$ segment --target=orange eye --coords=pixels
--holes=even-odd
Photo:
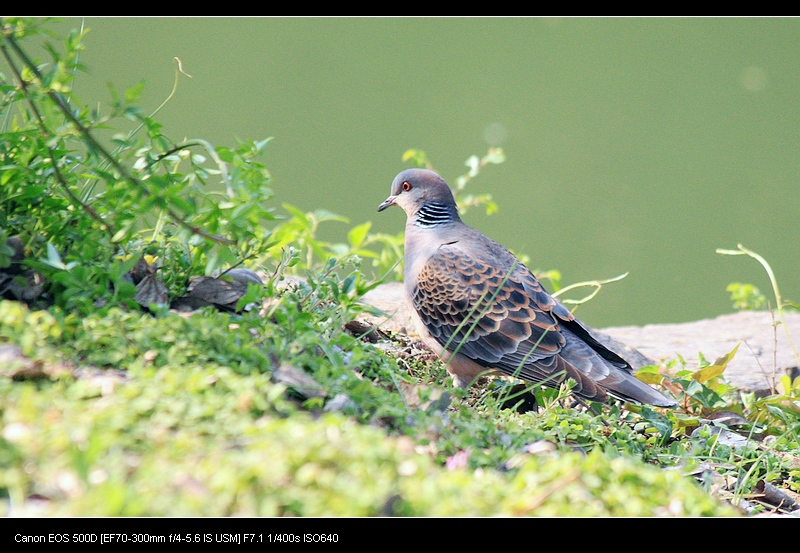
[[[405,181],[404,181],[401,186],[403,191],[409,191],[412,189],[412,185],[409,182]]]

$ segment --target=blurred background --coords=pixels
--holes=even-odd
[[[400,209],[376,214],[395,174],[409,165],[400,158],[408,148],[424,149],[437,171],[451,183],[466,171],[465,159],[500,145],[508,156],[504,164],[488,166],[466,186],[470,193],[490,193],[501,209],[494,216],[473,208],[464,219],[517,253],[529,255],[531,269],[559,269],[563,284],[628,274],[578,310],[579,316],[593,327],[689,321],[734,311],[726,286],[733,281],[752,283],[772,297],[766,273],[754,258],[717,255],[715,248],[735,249],[737,242],[765,257],[773,267],[785,299],[800,301],[800,18],[97,18],[63,18],[63,27],[90,29],[81,61],[90,71],[78,77],[74,91],[80,101],[93,106],[109,104],[108,82],[120,91],[146,81],[140,104],[148,114],[171,93],[177,56],[191,78],[181,77],[176,95],[156,116],[170,139],[204,138],[216,145],[234,146],[235,140],[273,138],[263,160],[272,173],[276,206],[285,201],[307,211],[322,207],[349,218],[352,225],[371,220],[375,231],[397,234],[406,220]],[[324,239],[344,242],[349,225],[334,222],[323,228]]]

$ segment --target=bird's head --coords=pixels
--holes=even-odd
[[[395,178],[392,184],[390,196],[377,207],[379,212],[393,205],[398,205],[410,216],[414,214],[422,207],[427,204],[434,204],[447,206],[455,211],[455,201],[452,193],[446,182],[435,172],[424,169],[413,168],[402,171]]]

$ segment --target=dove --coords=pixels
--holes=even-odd
[[[577,319],[563,304],[550,295],[528,268],[508,249],[461,221],[452,191],[442,177],[430,170],[414,168],[401,171],[392,182],[390,196],[378,206],[378,212],[397,205],[406,212],[404,288],[409,310],[424,343],[443,360],[455,386],[467,388],[482,374],[502,374],[550,387],[559,387],[567,378],[576,382],[570,393],[584,400],[605,402],[612,398],[632,403],[674,408],[676,402],[636,378],[630,364],[597,340],[590,328]]]

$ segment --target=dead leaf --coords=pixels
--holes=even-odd
[[[791,512],[800,509],[800,505],[792,497],[762,479],[758,481],[754,490],[759,496],[754,498],[773,506],[784,511]]]
[[[148,308],[151,304],[164,305],[168,303],[168,291],[166,286],[157,275],[155,272],[144,277],[137,286],[137,291],[134,299],[141,307]]]
[[[157,268],[150,266],[142,255],[131,269],[126,276],[132,281],[134,285],[138,285],[146,276],[154,274],[156,272]]]
[[[357,410],[358,408],[357,403],[344,393],[340,393],[335,396],[326,402],[323,411],[326,412],[340,411],[340,412]]]
[[[736,428],[742,426],[748,426],[753,424],[739,414],[732,411],[724,410],[720,410],[711,413],[706,416],[705,419],[712,420],[724,423],[727,426],[731,428]]]
[[[247,291],[249,283],[263,285],[261,278],[253,271],[246,269],[239,268],[230,270],[219,277],[191,277],[187,294],[173,302],[172,307],[176,309],[186,310],[196,306],[200,308],[212,305],[221,310],[232,312],[236,310],[236,306],[239,300]]]
[[[15,380],[29,380],[50,379],[57,378],[66,374],[72,374],[70,370],[65,366],[58,363],[52,363],[31,359],[24,355],[21,349],[15,345],[11,344],[0,344],[0,373]]]
[[[449,405],[450,399],[450,395],[441,389],[430,386],[400,382],[398,385],[405,399],[406,403],[409,407],[417,408],[427,411],[446,410]]]
[[[327,392],[320,384],[309,375],[302,370],[288,364],[283,364],[277,369],[273,370],[272,375],[273,380],[277,383],[283,384],[297,393],[305,399],[314,398],[323,398],[327,397]]]

